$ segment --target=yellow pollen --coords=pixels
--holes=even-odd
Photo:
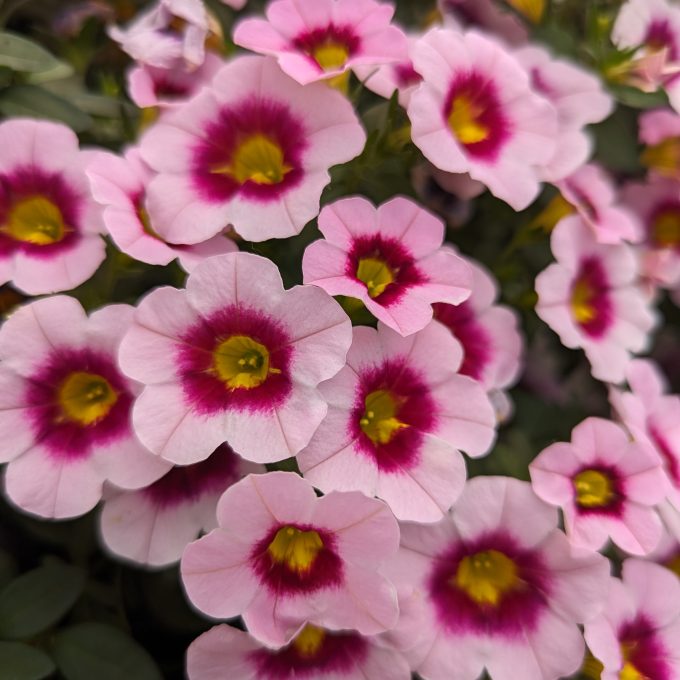
[[[305,531],[289,526],[285,526],[278,530],[274,538],[267,548],[268,553],[273,561],[278,564],[284,564],[290,570],[301,574],[308,573],[312,567],[317,556],[324,546],[319,534],[315,530]]]
[[[270,353],[266,347],[248,336],[242,335],[234,335],[221,342],[213,352],[213,367],[219,377],[229,388],[234,389],[242,388],[249,389],[259,386],[273,373],[281,373],[280,369],[272,368],[270,364]]]
[[[641,161],[644,166],[664,176],[671,177],[677,177],[680,170],[680,137],[674,137],[663,140],[659,144],[648,146],[641,155]]]
[[[599,507],[606,507],[614,498],[615,494],[613,488],[611,479],[605,474],[597,470],[584,470],[576,475],[573,480],[574,487],[576,491],[576,503],[581,506],[586,508]]]
[[[399,430],[409,427],[409,425],[401,421],[396,417],[399,405],[398,401],[388,390],[377,390],[367,395],[365,402],[365,410],[360,422],[361,430],[376,444],[388,444]]]
[[[648,680],[647,677],[637,670],[630,660],[636,646],[636,642],[623,642],[621,645],[621,651],[624,663],[619,675],[620,680]]]
[[[370,298],[375,298],[382,294],[389,285],[395,281],[395,274],[388,265],[384,261],[377,258],[368,257],[360,259],[358,265],[356,273],[357,278],[365,284],[367,288]]]
[[[503,595],[518,588],[521,583],[515,562],[502,553],[493,549],[489,549],[466,557],[461,560],[455,575],[451,580],[453,584],[465,592],[471,599],[480,604],[498,605]]]
[[[271,185],[280,183],[293,168],[285,162],[283,149],[278,143],[262,133],[256,133],[246,138],[237,146],[229,163],[212,167],[211,172],[215,174],[224,174],[229,176],[241,185],[249,181],[262,185]]]
[[[344,66],[349,55],[349,51],[346,45],[338,42],[331,41],[327,41],[314,48],[312,52],[312,56],[321,68],[325,71],[332,70],[336,70]]]
[[[593,302],[595,296],[595,292],[587,280],[581,278],[576,281],[571,294],[571,310],[576,321],[580,324],[584,324],[593,321],[597,315],[597,311]]]
[[[575,209],[573,205],[566,200],[561,194],[557,194],[537,216],[533,220],[531,224],[534,228],[539,228],[548,233],[552,232],[555,226],[565,217],[574,213]]]
[[[680,211],[676,209],[674,210],[667,210],[660,213],[653,222],[653,242],[660,247],[665,248],[672,248],[680,245]]]
[[[12,238],[16,240],[41,246],[54,244],[62,240],[69,229],[65,224],[60,210],[52,201],[40,196],[36,196],[18,201],[10,210],[7,221],[0,229]]]
[[[469,97],[465,95],[458,95],[453,98],[448,118],[449,125],[453,133],[462,144],[473,144],[486,140],[490,134],[490,129],[479,120],[486,110]]]
[[[84,426],[92,425],[106,417],[118,399],[118,395],[106,379],[98,375],[85,372],[74,372],[67,377],[58,389],[57,399],[62,411],[63,418]]]
[[[540,23],[543,17],[546,7],[546,0],[505,0],[508,4],[530,21],[536,24]]]
[[[314,658],[319,652],[323,644],[326,637],[326,633],[324,629],[318,627],[307,623],[300,633],[296,636],[292,642],[294,648],[300,657],[307,659]]]

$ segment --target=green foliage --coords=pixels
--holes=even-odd
[[[0,677],[4,680],[41,680],[53,674],[55,666],[52,660],[43,652],[36,648],[23,643],[11,642],[0,642]]]

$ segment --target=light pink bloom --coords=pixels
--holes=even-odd
[[[329,412],[307,447],[298,456],[299,469],[309,481],[324,492],[355,490],[382,498],[399,519],[426,522],[438,521],[459,496],[465,482],[465,467],[459,448],[474,456],[480,456],[487,452],[495,437],[493,409],[482,387],[476,381],[456,373],[462,358],[461,347],[441,324],[434,322],[405,339],[379,322],[377,331],[367,327],[356,327],[346,366],[334,377],[319,387],[329,404]]]
[[[158,0],[147,10],[137,15],[133,21],[123,29],[116,26],[109,27],[109,36],[120,45],[121,49],[137,62],[160,68],[170,68],[181,59],[189,66],[196,67],[201,65],[205,56],[205,44],[209,31],[209,18],[202,0]]]
[[[20,308],[5,321],[0,330],[0,433],[3,443],[0,462],[9,463],[5,471],[5,491],[12,502],[29,513],[52,518],[64,518],[82,515],[94,507],[101,498],[103,481],[108,480],[123,488],[137,488],[147,485],[166,472],[169,466],[151,455],[135,437],[130,420],[131,406],[140,386],[122,375],[117,367],[116,355],[121,338],[131,323],[133,308],[126,305],[108,305],[88,317],[76,299],[66,296],[55,296],[39,300]]]
[[[230,223],[243,238],[254,241],[288,237],[299,233],[305,224],[318,214],[321,191],[330,182],[329,167],[352,159],[361,152],[365,142],[365,134],[350,103],[339,93],[320,83],[303,87],[281,72],[274,60],[261,57],[239,57],[226,64],[215,77],[212,88],[207,88],[183,105],[173,109],[143,137],[140,150],[145,161],[160,174],[149,184],[147,204],[152,221],[165,241],[181,243],[199,243],[219,233]]]
[[[225,4],[233,9],[238,10],[242,9],[246,4],[248,0],[221,0],[222,3]]]
[[[216,506],[221,495],[230,486],[249,473],[263,473],[265,468],[242,460],[225,444],[221,444],[206,460],[190,465],[173,467],[164,475],[147,487],[133,491],[115,489],[105,498],[100,518],[100,535],[104,545],[114,556],[152,567],[163,567],[178,561],[185,547],[202,533],[212,530],[216,525]]]
[[[638,284],[639,270],[634,252],[628,244],[606,245],[597,243],[590,229],[579,216],[570,216],[562,220],[552,232],[551,249],[557,261],[538,275],[535,285],[538,298],[536,312],[560,337],[562,344],[570,348],[583,348],[590,363],[593,376],[599,380],[615,383],[623,381],[631,353],[642,352],[648,345],[650,333],[656,322],[656,317]]]
[[[266,9],[267,20],[255,18],[246,19],[238,24],[234,32],[234,43],[259,53],[276,57],[282,70],[301,84],[339,76],[356,65],[378,65],[406,60],[408,51],[406,37],[400,29],[390,24],[394,9],[393,5],[372,0],[271,0]]]
[[[368,680],[410,680],[411,672],[404,658],[394,649],[385,645],[380,637],[360,635],[352,631],[330,631],[311,625],[304,627],[286,647],[279,649],[269,649],[244,632],[226,625],[214,627],[195,640],[187,649],[187,668],[189,680],[274,680],[300,678],[323,680],[357,679]]]
[[[592,141],[584,129],[586,125],[600,122],[609,116],[613,107],[612,97],[605,92],[599,79],[571,61],[554,58],[545,48],[533,45],[519,49],[514,53],[516,57],[529,74],[532,88],[551,102],[557,111],[558,121],[557,144],[553,157],[544,167],[541,174],[543,180],[554,182],[568,176],[587,161],[592,151]]]
[[[677,646],[680,635],[680,582],[673,573],[658,565],[636,559],[627,559],[623,565],[622,580],[612,578],[605,608],[599,616],[585,625],[585,639],[594,656],[602,662],[604,669],[601,676],[602,680],[634,680],[638,679],[671,680],[680,677],[680,653]]]
[[[423,680],[478,680],[485,668],[492,680],[555,680],[577,671],[584,654],[584,640],[576,624],[593,618],[603,606],[610,563],[597,553],[572,547],[557,526],[557,512],[538,499],[526,482],[504,477],[477,477],[470,480],[450,515],[435,525],[402,524],[400,552],[388,572],[395,580],[400,593],[400,619],[395,631],[388,634]]]
[[[318,285],[332,295],[344,295],[359,299],[375,317],[404,336],[422,329],[432,318],[432,303],[438,301],[458,304],[470,296],[471,270],[454,251],[443,246],[444,226],[441,220],[409,199],[397,197],[376,208],[363,197],[351,197],[342,199],[324,207],[318,219],[319,228],[325,238],[312,243],[305,251],[302,266],[305,283]]]
[[[412,95],[408,108],[414,142],[434,165],[447,172],[469,173],[471,177],[484,183],[492,193],[518,210],[525,208],[535,199],[540,190],[539,177],[543,167],[553,158],[556,149],[557,113],[550,103],[531,89],[528,75],[516,59],[498,43],[489,38],[474,32],[463,34],[447,29],[433,29],[418,42],[412,52],[415,69],[423,76],[423,83]]]
[[[121,251],[140,261],[157,265],[166,265],[177,257],[185,271],[190,271],[202,260],[213,255],[231,252],[238,250],[236,244],[224,235],[215,236],[201,243],[190,245],[167,243],[159,237],[146,209],[146,187],[155,175],[143,161],[136,148],[130,148],[123,157],[109,152],[98,152],[91,154],[87,169],[94,198],[105,207],[103,217],[106,227],[114,242]]]
[[[277,461],[297,454],[309,441],[328,408],[315,386],[336,374],[344,364],[351,341],[351,323],[341,307],[323,291],[310,285],[284,290],[278,268],[266,258],[241,252],[212,257],[199,264],[188,278],[185,291],[169,287],[156,288],[140,302],[131,328],[122,342],[120,357],[121,369],[147,386],[134,407],[133,422],[139,438],[155,453],[181,466],[201,461],[225,441],[242,457],[261,463]]]
[[[105,245],[102,237],[101,208],[91,199],[89,186],[84,170],[88,155],[79,150],[77,136],[65,125],[30,119],[11,119],[0,124],[0,252],[0,283],[10,282],[25,294],[36,295],[72,289],[91,277],[105,257]]]
[[[650,447],[640,442],[631,442],[625,430],[611,421],[590,417],[573,429],[571,443],[559,442],[544,449],[530,465],[532,485],[536,494],[546,502],[563,509],[566,533],[574,545],[595,550],[602,548],[609,537],[618,546],[631,554],[640,555],[648,554],[658,545],[662,532],[662,523],[654,507],[667,496],[668,486],[660,459]]]
[[[438,0],[438,7],[444,15],[447,24],[451,17],[459,25],[463,26],[467,29],[479,28],[487,32],[498,36],[510,44],[523,44],[527,42],[528,36],[527,30],[523,23],[515,13],[500,8],[494,0]]]
[[[647,145],[657,145],[669,139],[679,137],[680,135],[680,115],[668,109],[653,109],[655,110],[646,111],[641,114],[639,120],[639,138],[641,142]]]
[[[354,629],[365,635],[377,634],[394,626],[398,616],[396,593],[393,586],[380,572],[381,566],[396,553],[399,537],[398,525],[386,505],[357,492],[333,493],[318,499],[311,485],[294,473],[274,472],[264,475],[250,475],[227,490],[219,501],[217,509],[218,528],[187,547],[181,561],[182,580],[189,599],[203,612],[212,617],[226,619],[241,614],[250,633],[267,646],[276,647],[287,644],[306,623],[333,630]]]

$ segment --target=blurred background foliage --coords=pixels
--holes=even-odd
[[[147,680],[183,678],[185,647],[212,623],[194,614],[184,600],[176,568],[152,572],[118,563],[100,551],[97,533],[97,511],[71,522],[49,522],[26,517],[0,499],[0,680],[37,680],[50,677],[78,680]],[[363,155],[332,172],[333,180],[323,195],[322,205],[341,196],[359,193],[378,203],[398,193],[415,197],[448,221],[448,241],[487,266],[500,281],[502,301],[520,312],[527,345],[525,376],[511,392],[515,415],[501,427],[495,448],[487,458],[468,462],[469,475],[504,474],[528,480],[527,463],[552,441],[568,439],[571,428],[588,415],[609,415],[605,388],[593,379],[582,353],[566,350],[534,313],[534,278],[551,260],[548,231],[537,227],[536,218],[556,192],[547,186],[535,204],[519,214],[487,193],[468,203],[444,193],[424,170],[424,159],[409,139],[407,117],[395,99],[384,101],[353,80],[349,94],[369,134]],[[125,72],[131,62],[106,35],[106,23],[125,23],[146,4],[129,0],[0,0],[0,117],[25,116],[61,121],[78,133],[82,143],[118,150],[136,141],[154,113],[137,109],[125,94]],[[619,105],[609,119],[591,129],[596,143],[595,158],[620,180],[644,175],[636,133],[639,111],[666,104],[664,93],[645,93],[616,83],[617,67],[628,56],[616,50],[608,39],[612,21],[621,4],[619,0],[552,0],[538,23],[527,23],[532,39],[602,75]],[[158,268],[134,261],[109,244],[108,257],[92,279],[72,292],[89,310],[110,302],[134,303],[156,285],[182,285],[186,274],[174,264]],[[277,263],[288,286],[301,282],[301,259],[305,246],[320,235],[314,221],[297,238],[254,244],[241,241],[240,249],[262,254]],[[656,334],[653,352],[677,392],[680,388],[678,309],[666,299],[660,304],[664,322]],[[437,17],[435,0],[397,0],[396,21],[414,31],[423,29]],[[236,51],[229,38],[238,15],[217,0],[205,1],[223,28],[225,57]],[[0,312],[8,313],[23,297],[7,285],[0,290]],[[243,14],[262,11],[263,0],[250,0]],[[355,323],[372,322],[348,306]],[[295,469],[294,460],[270,467]]]

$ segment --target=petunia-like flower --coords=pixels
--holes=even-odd
[[[542,168],[541,179],[553,182],[567,177],[586,162],[592,150],[592,141],[583,129],[586,125],[600,122],[609,116],[613,107],[612,98],[604,90],[598,78],[568,60],[554,58],[547,50],[539,46],[531,45],[518,50],[513,54],[528,72],[533,90],[544,96],[556,108],[558,120],[557,145],[552,159]]]
[[[339,79],[355,65],[378,65],[406,60],[408,54],[407,39],[400,29],[390,24],[394,10],[393,5],[372,0],[272,0],[265,9],[267,19],[251,18],[239,23],[234,32],[234,42],[243,47],[267,55],[275,56],[282,70],[299,83],[306,84],[323,79]]]
[[[641,161],[653,174],[678,180],[680,176],[680,115],[668,109],[655,109],[641,114],[639,120],[639,140],[647,146],[641,156]]]
[[[413,669],[425,680],[477,680],[485,669],[493,680],[555,680],[577,671],[584,654],[584,641],[577,624],[595,617],[604,603],[610,563],[599,554],[572,547],[557,526],[557,512],[536,497],[527,482],[501,477],[478,477],[470,480],[451,514],[435,525],[401,525],[401,549],[388,574],[394,578],[400,593],[400,620],[395,630],[387,634],[407,658]]]
[[[396,553],[399,537],[398,525],[386,505],[357,492],[335,493],[317,498],[311,485],[294,473],[273,472],[265,475],[250,475],[227,490],[219,501],[217,509],[218,528],[187,547],[181,560],[181,575],[188,597],[199,610],[212,617],[229,618],[241,614],[250,633],[267,646],[278,647],[288,643],[307,624],[334,630],[353,629],[365,635],[378,634],[395,625],[398,615],[395,587],[381,574],[380,567]]]
[[[319,680],[361,679],[366,680],[410,680],[411,672],[405,660],[396,650],[381,643],[381,639],[374,636],[364,636],[352,631],[330,631],[308,623],[288,645],[281,649],[268,649],[248,634],[226,625],[215,626],[195,640],[187,649],[187,668],[189,680],[274,680],[304,678]]]
[[[169,465],[151,455],[136,438],[130,422],[130,410],[139,386],[123,376],[117,366],[116,355],[121,338],[131,323],[133,308],[126,305],[110,305],[95,312],[88,318],[78,302],[69,296],[55,296],[36,301],[18,309],[5,321],[0,330],[0,433],[3,443],[0,462],[8,462],[5,474],[5,491],[11,501],[27,512],[45,517],[62,518],[78,516],[92,509],[101,498],[103,481],[107,480],[123,488],[138,488],[149,484],[166,472]]]
[[[558,442],[543,450],[530,465],[532,483],[535,493],[547,503],[563,508],[566,532],[573,544],[598,551],[606,542],[608,537],[618,546],[631,554],[640,555],[648,554],[657,546],[662,534],[662,524],[654,506],[663,501],[668,492],[668,484],[659,458],[651,448],[640,442],[631,442],[625,430],[611,421],[590,417],[573,429],[571,443]]]
[[[222,235],[215,236],[204,242],[193,245],[186,245],[167,243],[160,238],[151,222],[145,203],[146,189],[154,174],[141,158],[136,148],[129,148],[123,157],[109,152],[94,152],[86,170],[90,181],[94,198],[104,206],[103,218],[107,229],[114,242],[121,250],[137,260],[151,264],[165,265],[177,258],[184,269],[189,272],[198,263],[209,256],[236,251],[238,247],[232,240]]]
[[[547,100],[531,89],[529,76],[517,60],[497,42],[473,31],[463,34],[447,29],[433,29],[418,42],[412,51],[413,67],[423,76],[423,83],[412,95],[407,109],[411,121],[413,141],[434,165],[447,172],[466,173],[485,184],[493,194],[510,204],[516,211],[525,208],[539,195],[541,170],[555,156],[558,127],[556,110]]]
[[[152,291],[139,305],[131,328],[122,342],[119,358],[122,370],[147,386],[134,405],[133,420],[138,436],[153,452],[179,465],[200,462],[225,441],[240,455],[255,462],[273,462],[295,455],[306,445],[328,409],[316,386],[342,369],[351,341],[351,323],[341,307],[319,288],[304,285],[284,290],[278,269],[269,259],[241,252],[211,257],[197,266],[187,280],[185,291],[166,286]]]
[[[240,57],[226,64],[215,77],[212,88],[207,88],[183,105],[172,110],[143,137],[141,144],[141,155],[159,175],[149,184],[147,205],[152,221],[165,241],[181,243],[199,243],[219,233],[230,223],[243,238],[255,241],[292,236],[300,232],[304,225],[318,214],[321,191],[330,182],[329,167],[352,159],[361,152],[365,142],[365,134],[350,103],[339,93],[321,84],[302,86],[281,72],[274,60],[261,57]]]
[[[628,559],[623,563],[622,580],[612,578],[605,608],[599,616],[585,625],[585,638],[592,653],[604,666],[600,680],[673,680],[680,677],[680,655],[677,644],[680,637],[680,583],[674,574],[661,566],[638,559]]]
[[[597,243],[589,227],[577,216],[570,216],[561,221],[551,234],[551,249],[557,261],[538,275],[535,285],[538,298],[536,312],[560,337],[562,343],[569,348],[583,348],[590,362],[593,376],[599,380],[615,383],[623,381],[631,352],[642,352],[648,344],[649,334],[656,322],[656,318],[638,284],[639,269],[634,252],[628,244],[607,245]]]
[[[219,498],[226,489],[247,474],[265,472],[265,468],[242,460],[225,444],[221,444],[207,459],[192,465],[173,467],[162,477],[145,488],[134,491],[115,490],[105,499],[100,517],[100,535],[105,546],[115,555],[139,564],[155,567],[163,567],[178,561],[185,547],[203,532],[211,531],[216,525],[216,508]]]
[[[0,124],[0,248],[0,282],[10,282],[25,294],[34,295],[72,289],[90,278],[105,257],[105,245],[100,235],[103,229],[100,207],[92,200],[84,170],[86,155],[80,152],[76,135],[64,125],[29,119],[11,119]]]
[[[423,329],[432,318],[432,303],[439,301],[458,304],[470,296],[471,276],[468,265],[450,249],[443,246],[444,228],[442,221],[409,199],[397,197],[376,208],[362,196],[339,200],[323,208],[318,220],[319,228],[325,238],[312,243],[305,251],[302,266],[305,283],[318,285],[332,295],[344,295],[359,299],[375,317],[404,336]]]
[[[421,331],[405,338],[379,323],[377,331],[367,327],[355,327],[353,343],[347,356],[347,366],[319,388],[329,404],[329,412],[307,447],[298,456],[299,469],[309,481],[324,492],[356,490],[382,498],[399,519],[426,522],[438,521],[461,493],[465,479],[465,467],[459,448],[475,456],[483,455],[493,443],[495,419],[493,409],[481,386],[473,380],[456,372],[462,358],[461,347],[440,323],[432,322]]]

